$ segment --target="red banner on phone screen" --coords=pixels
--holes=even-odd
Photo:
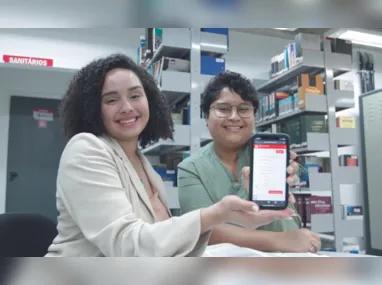
[[[288,147],[284,144],[254,144],[254,148],[261,149],[278,149],[278,150],[282,149],[286,149]]]
[[[281,194],[279,195],[283,194],[283,191],[281,190],[270,190],[269,189],[268,194]]]

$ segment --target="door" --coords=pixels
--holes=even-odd
[[[56,222],[58,214],[56,207],[56,180],[59,162],[63,150],[68,140],[63,136],[62,122],[59,121],[58,108],[60,100],[52,99],[46,99],[27,97],[11,96],[10,113],[7,167],[6,212],[23,212],[40,213]]]

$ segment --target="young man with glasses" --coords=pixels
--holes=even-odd
[[[198,153],[182,161],[178,167],[178,184],[180,205],[182,214],[201,208],[207,207],[221,200],[224,196],[235,194],[244,199],[248,199],[248,193],[242,185],[241,170],[245,167],[250,165],[249,158],[249,142],[255,127],[255,116],[259,103],[257,92],[249,80],[237,73],[227,71],[219,74],[208,83],[202,95],[202,110],[206,117],[207,126],[213,139],[211,143],[200,149]],[[244,247],[265,251],[298,252],[317,252],[321,246],[320,238],[314,233],[305,229],[301,229],[301,218],[296,214],[292,219],[275,221],[256,230],[245,229],[237,225],[227,224],[217,227],[212,232],[210,244],[229,243]],[[295,162],[288,168],[292,170],[293,176],[297,169]],[[293,203],[293,195],[289,207],[295,209]]]

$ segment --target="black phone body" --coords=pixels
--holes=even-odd
[[[250,180],[249,199],[257,204],[261,209],[278,210],[286,209],[288,205],[289,191],[289,186],[286,181],[288,176],[287,172],[287,168],[289,164],[290,156],[290,139],[287,134],[277,133],[257,133],[251,138],[250,145],[250,158]]]

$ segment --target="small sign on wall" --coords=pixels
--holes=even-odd
[[[48,121],[53,121],[54,117],[54,114],[52,110],[39,108],[35,108],[33,111],[33,118],[38,121],[38,128],[47,128],[47,125]]]
[[[33,117],[35,120],[44,121],[53,121],[54,115],[52,110],[36,108],[33,111]]]
[[[53,65],[53,59],[43,58],[31,57],[25,56],[7,55],[3,55],[3,62],[6,63],[16,64],[29,65],[37,66],[52,67]]]

